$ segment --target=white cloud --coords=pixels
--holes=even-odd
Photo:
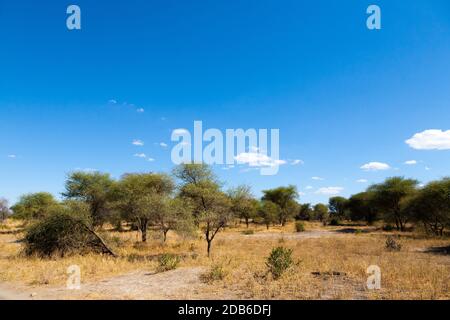
[[[13,159],[17,158],[17,155],[13,154],[10,154],[6,156],[9,157],[7,158]]]
[[[291,164],[292,165],[297,165],[305,163],[303,161],[299,159],[296,159],[292,161]]]
[[[340,193],[343,189],[342,187],[324,187],[319,189],[315,192],[316,194],[329,195],[336,195]]]
[[[133,140],[132,144],[136,146],[144,146],[144,142],[142,140],[136,139],[134,140]]]
[[[361,166],[360,168],[367,171],[373,171],[386,170],[390,169],[390,166],[388,164],[379,162],[370,162]]]
[[[135,156],[133,157],[146,158],[146,155],[143,153],[137,153],[133,155]]]
[[[307,194],[303,192],[298,192],[299,197],[300,196],[303,196]]]
[[[280,165],[286,164],[286,160],[279,160],[273,159],[270,157],[264,154],[256,152],[251,152],[245,153],[245,152],[236,156],[234,159],[240,163],[248,164],[251,167],[272,167]]]
[[[450,150],[450,130],[445,131],[437,129],[429,129],[415,134],[409,139],[405,141],[411,148],[421,150]]]
[[[431,170],[431,168],[427,166],[425,166],[425,170],[427,171]]]
[[[159,145],[164,148],[166,148],[168,145],[166,143],[162,142],[159,144]]]
[[[326,180],[324,178],[316,176],[314,176],[310,178],[313,180],[320,181]]]
[[[136,108],[136,112],[141,113],[145,112],[146,111],[142,108],[138,108],[137,110]]]
[[[117,100],[113,99],[110,99],[108,102],[108,103],[113,104],[117,104]]]
[[[366,179],[359,179],[357,180],[356,181],[356,182],[361,183],[366,183],[369,181]]]
[[[147,161],[152,162],[156,160],[153,158],[147,158]]]
[[[310,190],[314,188],[311,186],[306,186],[305,188],[306,190]]]
[[[404,164],[407,165],[416,165],[417,163],[417,161],[415,160],[407,160],[409,161],[405,161]]]

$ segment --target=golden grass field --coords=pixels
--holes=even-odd
[[[162,244],[158,233],[152,232],[147,244],[142,244],[138,233],[133,231],[122,232],[108,231],[105,236],[109,240],[119,257],[115,258],[95,254],[51,259],[28,258],[21,254],[21,245],[18,241],[22,236],[18,222],[7,222],[0,230],[0,282],[19,292],[36,293],[36,298],[47,299],[225,299],[231,298],[240,299],[450,299],[450,255],[438,249],[450,246],[450,239],[427,237],[418,233],[386,233],[374,227],[325,227],[315,223],[306,223],[306,232],[295,234],[293,224],[268,230],[263,227],[250,226],[254,233],[246,235],[244,224],[233,227],[219,233],[213,243],[211,259],[206,258],[206,243],[199,234],[196,239],[181,239],[171,232],[166,244]],[[296,264],[277,281],[266,275],[265,260],[275,246],[283,246],[292,249]],[[181,261],[177,269],[160,274],[155,272],[158,266],[157,256],[163,253],[174,253],[180,255]],[[82,288],[75,292],[66,289],[67,269],[71,265],[77,265],[81,268]],[[366,284],[368,275],[366,270],[371,264],[381,267],[381,290],[368,290]],[[385,241],[388,234],[398,235],[403,248],[399,251],[391,252],[385,249]],[[356,229],[365,230],[365,232],[350,232]]]

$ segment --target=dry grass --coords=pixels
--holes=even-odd
[[[219,234],[213,244],[211,260],[206,257],[206,242],[200,238],[184,240],[170,234],[167,244],[163,245],[155,232],[147,244],[140,244],[137,232],[107,232],[108,236],[120,258],[97,255],[77,256],[46,260],[25,257],[20,254],[21,246],[16,240],[21,238],[21,234],[0,232],[0,281],[36,287],[64,286],[67,278],[67,267],[74,264],[79,265],[82,271],[82,281],[90,283],[139,270],[155,271],[158,266],[158,256],[164,253],[172,253],[181,256],[180,267],[204,267],[207,271],[200,281],[205,281],[204,295],[217,298],[229,297],[230,291],[236,298],[249,299],[450,299],[450,255],[425,252],[428,248],[449,246],[449,239],[427,238],[409,233],[400,235],[402,249],[398,252],[390,252],[385,249],[386,233],[367,228],[359,228],[373,231],[365,233],[337,233],[331,237],[298,239],[284,236],[294,233],[294,224],[283,227],[275,227],[266,232],[265,227],[254,228],[254,236],[241,233],[246,229],[241,227],[230,228]],[[293,249],[293,256],[298,263],[278,280],[274,280],[266,273],[265,260],[272,248],[280,245]],[[379,265],[382,273],[382,290],[366,290],[366,268],[371,265]],[[341,230],[346,227],[323,227],[318,224],[306,223],[306,233],[313,230]]]

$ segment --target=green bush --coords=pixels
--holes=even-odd
[[[288,249],[283,247],[277,247],[272,250],[267,260],[266,265],[269,271],[272,275],[275,280],[281,277],[284,272],[291,267],[294,263],[292,259],[292,249]]]
[[[163,272],[176,269],[180,261],[180,259],[178,255],[170,253],[165,253],[158,257],[158,259],[159,265],[157,269],[158,272]]]
[[[387,231],[389,232],[394,230],[395,228],[393,225],[389,224],[385,224],[382,229],[383,231]]]
[[[222,263],[214,263],[207,272],[201,275],[201,278],[204,282],[209,283],[220,280],[223,280],[227,274],[227,273]]]
[[[24,252],[27,255],[36,255],[42,257],[50,257],[56,255],[62,257],[69,254],[84,254],[90,252],[105,252],[105,247],[99,238],[89,229],[87,220],[82,217],[75,216],[66,212],[61,211],[45,217],[32,225],[27,229],[24,240],[25,247]]]
[[[252,229],[247,229],[243,231],[242,230],[242,234],[247,235],[252,235],[254,234],[254,230]]]
[[[301,221],[297,221],[295,224],[295,228],[296,232],[304,232],[305,230],[305,226],[303,222]]]

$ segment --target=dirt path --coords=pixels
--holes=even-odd
[[[212,293],[208,285],[201,281],[201,275],[205,269],[201,267],[187,267],[160,273],[154,273],[146,271],[137,271],[103,280],[104,281],[82,284],[80,290],[69,290],[64,287],[40,289],[36,294],[36,299],[131,299],[135,300],[178,299],[229,299],[238,298],[232,293],[223,293],[216,295]]]
[[[29,300],[30,298],[30,294],[22,293],[24,292],[19,292],[15,289],[14,289],[9,285],[5,285],[7,284],[0,283],[0,300]]]

